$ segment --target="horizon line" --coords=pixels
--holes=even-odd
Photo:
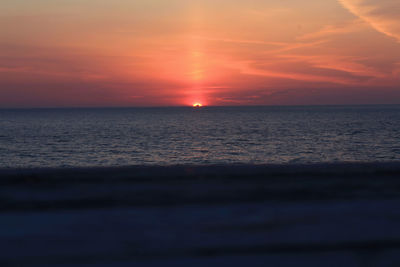
[[[29,110],[52,109],[138,109],[161,108],[183,108],[198,109],[190,105],[179,105],[163,106],[158,106],[71,106],[59,107],[55,106],[43,107],[0,107],[0,110]],[[393,106],[400,105],[400,103],[391,103],[393,104],[381,103],[373,104],[367,103],[369,104],[293,104],[295,105],[288,104],[266,105],[268,104],[262,105],[204,105],[199,109],[209,108],[217,108],[250,107],[328,107],[361,106]]]

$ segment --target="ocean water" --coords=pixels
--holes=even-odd
[[[99,109],[42,109],[0,110],[0,168],[71,167],[124,166],[135,165],[165,165],[188,164],[202,165],[217,164],[293,164],[351,162],[391,162],[400,160],[400,105],[380,106],[246,107],[164,108],[121,108]]]

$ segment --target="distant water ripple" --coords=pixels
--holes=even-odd
[[[4,110],[0,110],[0,167],[5,168],[34,167],[113,166],[140,165],[211,164],[243,163],[247,164],[343,162],[355,162],[400,161],[400,106],[341,106],[319,107],[208,107],[199,109],[185,108],[70,109]]]

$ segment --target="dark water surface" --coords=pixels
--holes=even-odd
[[[265,164],[355,162],[387,162],[400,160],[400,105],[389,106],[345,106],[311,107],[208,107],[199,109],[187,108],[131,108],[109,109],[46,109],[24,110],[0,110],[0,168],[41,167],[69,167],[190,164],[202,165],[239,163],[252,164]]]
[[[101,266],[107,267],[202,266],[252,266],[363,267],[400,266],[400,106],[338,106],[334,107],[243,107],[108,109],[66,109],[0,110],[0,266],[70,267]]]

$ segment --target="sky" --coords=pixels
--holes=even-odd
[[[0,6],[0,108],[19,107],[91,107],[114,106],[187,106],[197,102],[206,105],[314,105],[337,104],[400,104],[400,5],[398,0],[216,0],[31,0],[2,0]]]

